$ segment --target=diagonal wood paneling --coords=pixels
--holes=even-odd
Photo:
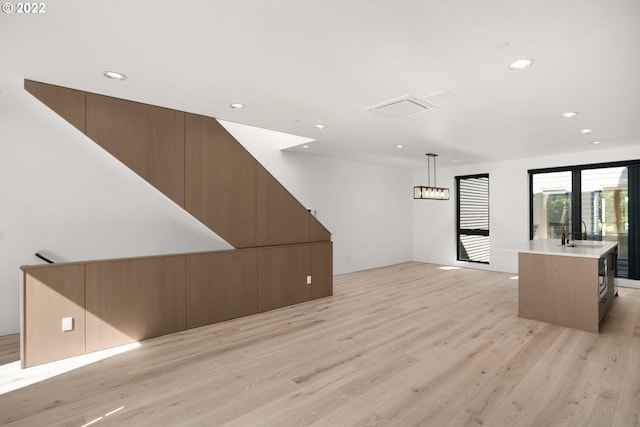
[[[256,171],[257,161],[213,118],[191,114],[186,114],[185,156],[186,160],[185,177],[185,209],[236,248],[256,247]]]
[[[310,222],[309,227],[310,227],[309,231],[310,237],[310,242],[327,241],[331,241],[331,234],[326,227],[324,227],[316,217],[311,214],[309,220]]]
[[[30,80],[24,80],[24,87],[27,91],[75,127],[84,133],[85,131],[85,106],[86,92],[48,84],[37,82]]]
[[[332,240],[330,232],[315,218],[213,118],[65,88],[25,80],[25,88],[64,118],[70,121],[98,144],[236,248],[256,247]]]
[[[93,94],[87,92],[86,109],[86,135],[179,205],[184,208],[184,127],[185,113],[179,111]]]
[[[309,223],[311,214],[262,166],[258,164],[257,173],[257,246],[266,246],[309,242]]]

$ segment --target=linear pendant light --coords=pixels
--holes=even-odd
[[[414,199],[446,200],[449,200],[449,188],[444,188],[436,187],[436,173],[435,158],[438,154],[427,153],[428,161],[428,186],[414,186]],[[431,184],[433,181],[433,187]]]

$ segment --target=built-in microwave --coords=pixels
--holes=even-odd
[[[599,275],[598,273],[599,293],[599,298],[602,299],[606,295],[608,286],[608,269],[607,256],[603,257],[599,257],[598,266]]]

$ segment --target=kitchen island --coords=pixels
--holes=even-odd
[[[613,301],[615,292],[614,285],[617,251],[617,242],[601,241],[572,241],[570,245],[561,245],[559,240],[538,239],[529,241],[519,249],[518,314],[522,317],[598,333],[600,323]]]

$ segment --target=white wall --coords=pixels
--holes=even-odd
[[[19,332],[19,266],[42,263],[33,253],[41,250],[58,262],[227,249],[231,246],[130,170],[26,92],[17,104],[0,112],[0,264],[0,335]]]
[[[450,265],[455,265],[517,273],[517,251],[508,249],[529,239],[529,203],[528,170],[541,168],[640,159],[640,145],[632,148],[595,150],[567,155],[550,156],[474,165],[450,167],[438,167],[437,172],[438,185],[450,187],[453,195],[449,201],[438,201],[416,200],[413,205],[413,259],[419,261]],[[487,266],[483,264],[456,262],[456,238],[454,176],[489,173],[490,187],[490,227],[491,263]],[[420,171],[413,174],[414,185],[424,184],[426,179],[426,171]]]
[[[356,271],[411,260],[412,232],[412,194],[411,171],[364,164],[318,156],[274,149],[286,145],[279,141],[284,138],[296,138],[276,132],[222,121],[222,125],[244,145],[246,149],[307,208],[317,212],[317,219],[331,231],[334,244],[334,274]]]

